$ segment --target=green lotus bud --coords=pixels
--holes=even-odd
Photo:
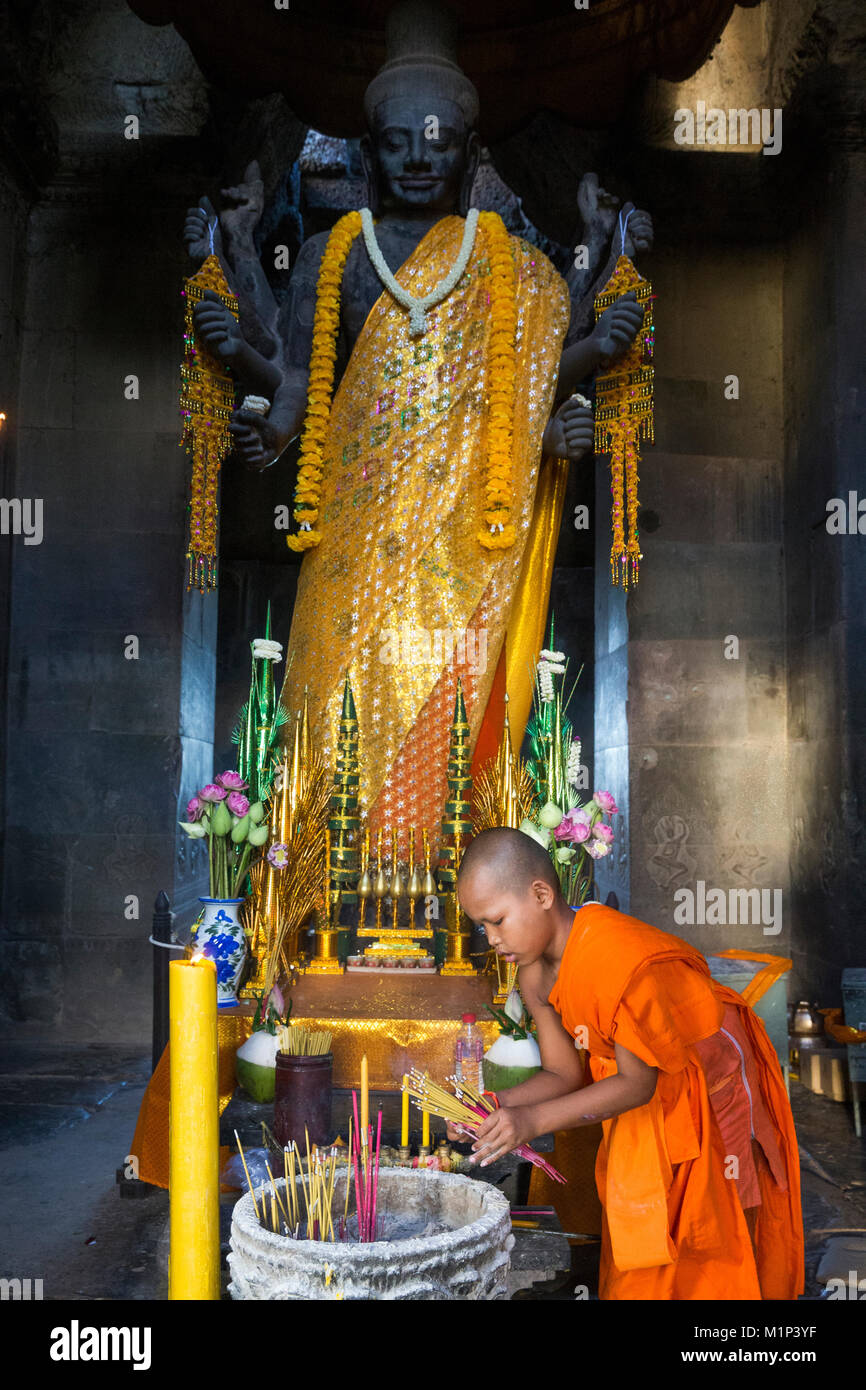
[[[262,802],[258,801],[250,805],[248,814],[251,822],[255,825],[259,825],[264,820],[265,814],[265,810]]]
[[[213,834],[220,837],[227,835],[230,831],[232,827],[230,814],[224,802],[219,802],[215,807],[211,815],[211,823],[210,827]]]
[[[251,827],[249,814],[237,820],[231,831],[231,838],[233,843],[237,845],[244,842]]]
[[[186,822],[178,822],[190,838],[195,839],[205,838],[206,833],[206,828],[199,822],[188,823]]]
[[[539,818],[541,825],[548,829],[552,830],[557,828],[563,819],[563,814],[559,807],[551,801],[548,801],[541,811]]]
[[[252,826],[249,831],[248,838],[250,844],[257,847],[264,845],[267,841],[269,832],[269,827],[265,824]]]
[[[570,863],[575,856],[576,850],[572,847],[565,846],[556,848],[555,855],[557,862],[565,864]]]

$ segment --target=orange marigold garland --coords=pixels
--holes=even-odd
[[[221,463],[231,449],[232,442],[228,427],[234,403],[234,385],[228,370],[196,338],[193,319],[194,305],[202,300],[205,290],[214,290],[225,306],[238,318],[238,301],[230,291],[217,256],[210,254],[195,275],[186,279],[182,293],[185,298],[184,359],[181,369],[180,407],[184,422],[181,444],[193,457],[189,511],[188,590],[197,585],[201,593],[217,588],[218,494]]]
[[[477,533],[478,542],[487,549],[505,549],[515,543],[515,531],[510,519],[512,499],[511,459],[515,385],[516,277],[510,237],[498,213],[480,213],[479,222],[486,233],[491,273],[488,438],[484,519],[488,528]],[[301,455],[293,516],[302,529],[286,538],[288,546],[297,552],[312,549],[321,542],[321,534],[315,527],[319,514],[324,450],[332,402],[342,276],[349,251],[361,228],[361,212],[351,212],[337,222],[328,240],[319,270],[309,380],[308,404],[301,439]]]
[[[500,216],[492,212],[482,212],[478,219],[486,235],[491,273],[487,451],[485,486],[486,509],[482,515],[488,527],[477,532],[477,540],[486,549],[506,549],[515,543],[515,531],[511,520],[512,490],[512,462],[517,318],[515,268],[510,237]]]
[[[651,283],[641,277],[629,258],[621,255],[613,275],[595,301],[595,320],[623,294],[634,290],[638,302],[645,310],[643,325],[633,344],[606,374],[598,376],[596,384],[595,453],[611,452],[612,515],[611,580],[627,589],[638,582],[641,555],[637,526],[640,440],[654,441],[653,395],[654,369],[651,363],[654,338]]]
[[[323,453],[331,410],[340,314],[340,294],[343,271],[350,248],[361,229],[361,214],[354,210],[341,218],[332,229],[322,257],[318,280],[309,375],[308,404],[301,439],[298,480],[296,484],[294,518],[300,525],[300,532],[287,537],[287,545],[296,552],[317,547],[322,534],[314,527],[318,519],[323,471]]]

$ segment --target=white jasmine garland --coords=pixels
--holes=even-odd
[[[549,668],[546,663],[541,663],[538,668],[538,672],[540,691],[542,701],[546,703],[552,702],[554,698],[554,692],[552,676]]]
[[[253,658],[259,660],[265,659],[277,662],[282,659],[282,644],[276,641],[262,638],[263,639],[253,639]]]
[[[580,739],[575,739],[572,743],[568,756],[566,772],[567,780],[571,786],[576,787],[580,772],[581,744]]]
[[[464,273],[473,249],[478,221],[478,210],[474,208],[469,210],[466,218],[462,243],[458,256],[450,272],[425,296],[417,297],[404,290],[387,266],[377,242],[372,214],[369,208],[361,209],[362,231],[370,260],[383,284],[402,307],[408,310],[410,315],[409,332],[412,337],[423,335],[426,330],[426,311],[443,300],[454,288]]]

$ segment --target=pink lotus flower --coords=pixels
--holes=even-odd
[[[240,791],[246,789],[248,785],[247,781],[243,779],[241,775],[235,771],[229,770],[220,774],[215,778],[215,782],[228,791]]]
[[[200,790],[197,797],[202,801],[213,803],[217,803],[223,801],[227,794],[224,788],[213,783],[207,785]]]
[[[582,809],[573,809],[566,814],[553,833],[558,842],[562,840],[574,843],[582,843],[590,837],[591,832],[588,818]]]
[[[267,853],[267,860],[273,867],[281,869],[285,867],[289,861],[288,846],[284,843],[278,843],[271,846]]]
[[[250,803],[246,797],[239,791],[230,791],[226,798],[226,804],[231,812],[235,815],[242,817],[246,815],[249,810]]]
[[[278,1016],[282,1018],[285,1014],[285,1000],[279,985],[274,984],[270,993],[268,1000],[268,1008],[273,1007]]]
[[[611,852],[611,846],[603,841],[593,839],[586,846],[586,852],[595,860],[601,859]]]
[[[596,791],[593,798],[603,813],[610,815],[617,814],[619,809],[616,804],[613,795],[608,791]]]
[[[592,827],[592,835],[597,839],[609,845],[613,843],[614,837],[612,829],[606,824],[599,822]]]
[[[195,822],[201,819],[205,812],[205,807],[198,796],[193,796],[188,802],[186,810],[186,814],[188,822]]]

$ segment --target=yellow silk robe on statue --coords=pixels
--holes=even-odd
[[[570,307],[566,284],[539,250],[512,237],[518,314],[512,468],[516,542],[509,550],[485,550],[475,538],[483,523],[491,284],[488,248],[480,227],[466,273],[449,296],[429,313],[424,337],[410,338],[408,313],[385,290],[370,311],[332,405],[324,463],[319,526],[323,540],[302,562],[289,645],[294,657],[285,692],[291,709],[299,708],[307,686],[313,735],[328,760],[334,760],[345,672],[350,674],[359,719],[362,803],[374,831],[378,824],[399,826],[403,851],[407,826],[428,827],[436,841],[446,793],[446,768],[457,675],[462,678],[473,743],[478,733],[509,622],[533,631],[520,653],[521,665],[537,657],[558,524],[564,478],[543,481],[533,521],[544,427],[549,419]],[[427,293],[449,272],[459,252],[464,225],[460,217],[446,217],[431,229],[397,274],[398,282],[417,297]],[[523,559],[527,580],[518,594]]]

